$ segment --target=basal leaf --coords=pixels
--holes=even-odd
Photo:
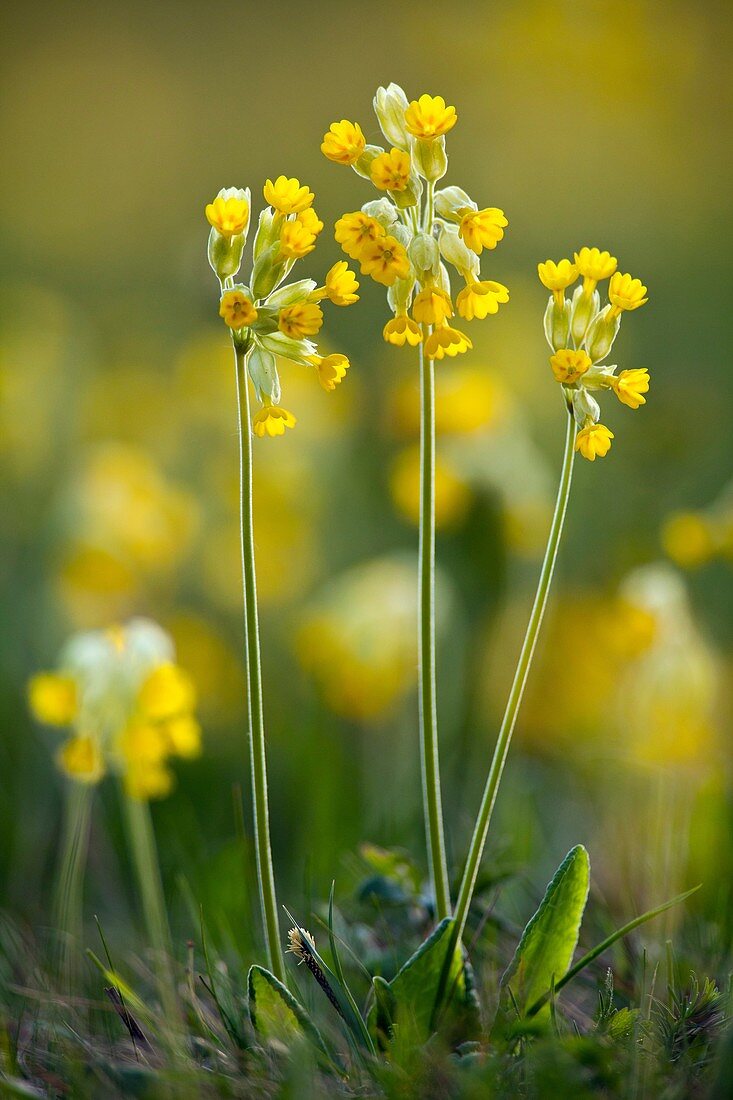
[[[580,927],[588,895],[590,871],[588,852],[579,844],[568,853],[549,885],[538,909],[526,926],[512,961],[502,979],[502,987],[508,986],[521,1015],[540,998],[568,972],[577,943]],[[550,1008],[546,1003],[541,1012],[548,1013]]]
[[[272,973],[259,965],[252,965],[248,977],[249,1007],[250,1018],[255,1031],[265,1040],[274,1040],[289,1046],[295,1034],[305,1034],[328,1059],[328,1051],[319,1031],[310,1018],[306,1010]]]

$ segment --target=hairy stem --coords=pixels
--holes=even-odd
[[[259,631],[257,601],[252,500],[252,452],[246,351],[235,347],[239,427],[240,459],[240,510],[245,629],[246,669],[248,693],[249,733],[253,811],[258,883],[269,970],[282,982],[287,982],[279,930],[276,892],[271,851]]]

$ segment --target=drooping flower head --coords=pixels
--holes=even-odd
[[[537,265],[540,282],[551,292],[544,318],[545,335],[553,353],[549,360],[554,378],[563,386],[566,399],[577,423],[576,451],[590,461],[608,454],[615,433],[599,422],[601,413],[596,396],[605,390],[614,393],[621,403],[636,410],[647,401],[644,395],[649,391],[649,372],[645,367],[617,372],[617,366],[604,364],[619,331],[622,312],[636,310],[647,301],[647,289],[640,281],[617,271],[618,260],[606,250],[584,247],[574,254],[574,260],[546,261]],[[609,303],[602,306],[597,283],[610,278],[608,293]],[[564,293],[579,277],[583,277],[583,284],[577,287],[570,301]]]
[[[424,344],[427,355],[438,360],[464,353],[473,346],[470,338],[447,322],[457,313],[465,320],[486,319],[510,299],[504,284],[480,278],[480,256],[484,250],[493,250],[503,237],[508,223],[503,211],[495,207],[479,208],[466,192],[455,186],[436,188],[447,170],[446,136],[457,123],[457,111],[440,96],[424,94],[411,102],[398,84],[378,88],[373,107],[389,148],[363,143],[361,127],[345,120],[332,123],[320,146],[327,159],[352,166],[359,175],[372,181],[382,197],[342,216],[335,224],[335,238],[347,255],[361,265],[361,273],[386,286],[393,317],[383,328],[384,340],[396,346]],[[449,268],[454,268],[462,282],[454,305]]]
[[[172,757],[191,758],[201,751],[201,731],[195,716],[196,694],[191,679],[176,663],[172,639],[157,624],[143,619],[136,619],[105,631],[83,632],[72,637],[61,652],[57,671],[38,674],[28,683],[29,708],[39,722],[65,729],[68,735],[55,756],[58,767],[77,783],[97,784],[108,772],[120,776],[130,797],[145,800],[167,796],[175,780],[168,763]]]
[[[358,301],[358,280],[343,260],[331,267],[322,287],[310,278],[285,283],[296,262],[315,250],[317,238],[324,226],[313,207],[314,193],[296,178],[283,175],[267,180],[262,191],[268,206],[260,213],[253,245],[253,265],[247,281],[234,282],[240,271],[249,226],[250,192],[232,188],[223,190],[205,210],[211,226],[208,250],[210,264],[219,279],[221,290],[219,314],[230,330],[235,347],[244,354],[248,373],[261,407],[252,419],[253,432],[259,437],[277,437],[296,424],[296,418],[282,406],[278,359],[288,360],[310,370],[322,360],[312,339],[322,329],[323,313],[319,302],[324,299],[342,307]],[[359,129],[344,121],[333,126],[324,142],[324,151],[339,163],[353,163],[365,141]],[[330,391],[345,377],[346,369],[314,369],[323,389]]]

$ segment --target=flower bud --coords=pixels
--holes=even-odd
[[[258,337],[258,341],[263,349],[277,356],[278,355],[299,365],[308,366],[312,365],[310,359],[317,351],[316,345],[308,339],[295,339],[280,331]]]
[[[384,136],[392,145],[405,151],[409,151],[410,139],[405,125],[404,114],[409,105],[407,97],[402,88],[395,83],[390,83],[387,88],[380,86],[377,90],[373,103],[375,112]]]
[[[240,268],[245,241],[244,232],[228,238],[212,227],[209,235],[208,246],[208,258],[211,267],[221,281],[228,277],[236,275]]]
[[[444,228],[441,232],[439,239],[439,250],[445,261],[451,264],[463,275],[469,273],[477,279],[480,269],[480,260],[476,253],[468,248],[454,229]]]
[[[278,404],[281,396],[281,388],[274,354],[256,345],[248,356],[247,365],[248,371],[258,397],[261,402],[267,397],[273,404]]]
[[[579,286],[573,295],[571,311],[571,330],[576,346],[580,346],[591,322],[598,312],[600,307],[600,296],[596,290],[589,296],[585,291],[583,286]]]
[[[438,274],[440,258],[440,251],[437,242],[433,236],[423,232],[418,232],[410,243],[408,250],[408,255],[419,280],[424,283],[427,278],[431,278]]]
[[[455,186],[451,186],[435,192],[435,211],[438,216],[450,220],[461,221],[457,211],[466,208],[478,210],[478,206],[462,188]]]
[[[418,174],[412,173],[407,186],[404,190],[400,191],[396,190],[391,192],[395,205],[402,210],[417,205],[422,194],[423,188],[422,182]]]
[[[406,312],[409,307],[415,282],[414,276],[410,276],[409,278],[396,280],[392,285],[387,288],[387,299],[389,307],[395,315]]]
[[[388,198],[384,197],[377,200],[373,200],[366,203],[361,207],[362,212],[368,216],[373,218],[386,230],[391,230],[391,228],[398,220],[398,215],[392,202]]]
[[[583,386],[572,391],[572,400],[573,412],[576,422],[580,428],[583,428],[589,420],[593,423],[597,423],[600,418],[600,407],[597,402],[588,392]]]
[[[445,139],[443,135],[429,139],[413,138],[412,149],[412,156],[413,162],[419,174],[428,181],[435,181],[442,178],[447,170],[447,156],[445,146]]]
[[[253,257],[256,261],[262,253],[279,239],[283,221],[283,216],[268,206],[263,209],[259,216],[258,226],[253,245]]]
[[[595,318],[591,323],[586,334],[586,345],[588,353],[593,363],[599,362],[608,355],[620,328],[621,316],[610,316],[611,309],[608,305]]]
[[[367,145],[359,158],[353,165],[354,170],[361,176],[371,181],[371,166],[373,161],[379,156],[384,153],[383,147],[372,145]]]
[[[570,320],[571,308],[568,300],[564,298],[561,306],[556,302],[554,296],[550,295],[544,318],[544,329],[547,341],[553,351],[557,351],[570,345]]]
[[[449,296],[451,295],[451,288],[450,277],[447,269],[441,261],[438,268],[438,274],[436,282],[436,285],[441,289]]]
[[[271,294],[266,304],[273,309],[279,309],[301,301],[305,301],[316,287],[315,281],[311,279],[301,279],[288,284]]]
[[[252,275],[252,292],[255,299],[266,298],[275,288],[283,277],[286,271],[286,262],[279,258],[279,244],[276,243],[260,254],[254,264]]]

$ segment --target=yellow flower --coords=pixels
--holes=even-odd
[[[353,165],[363,153],[366,143],[364,135],[359,125],[346,120],[332,123],[324,137],[321,146],[321,151],[331,161],[345,165]]]
[[[76,716],[78,707],[78,694],[75,680],[71,677],[53,673],[40,673],[31,678],[28,687],[28,698],[31,711],[37,720],[47,725],[64,726],[71,724]]]
[[[450,296],[445,290],[437,287],[426,287],[418,293],[413,303],[412,312],[414,320],[421,324],[441,324],[453,315],[453,308]]]
[[[169,751],[174,754],[185,759],[193,759],[201,753],[201,728],[197,720],[189,713],[183,713],[165,722],[162,728]]]
[[[363,249],[378,238],[385,236],[385,230],[377,220],[359,211],[351,213],[345,213],[335,224],[335,239],[341,246],[344,252],[353,259],[360,259]]]
[[[164,798],[171,793],[174,783],[173,773],[163,764],[149,764],[131,763],[126,770],[124,777],[124,787],[127,795],[132,799],[140,801],[156,800]]]
[[[104,775],[105,770],[102,754],[97,743],[92,737],[85,735],[79,735],[71,738],[63,744],[56,754],[57,765],[66,775],[78,782],[92,784],[100,781]]]
[[[283,308],[279,311],[278,328],[287,336],[297,340],[314,335],[319,331],[323,323],[323,313],[321,308],[316,302],[298,302]]]
[[[541,283],[552,292],[558,305],[562,305],[564,297],[563,291],[573,284],[577,279],[579,274],[577,266],[567,259],[562,259],[557,263],[550,260],[538,264],[538,273]]]
[[[445,356],[454,357],[474,347],[470,338],[458,330],[444,324],[435,329],[425,342],[425,353],[428,358],[442,360]]]
[[[383,285],[390,286],[399,279],[406,278],[410,272],[410,263],[404,246],[393,236],[385,235],[370,241],[364,245],[359,256],[362,274],[370,275],[373,279]]]
[[[444,99],[440,96],[434,97],[424,93],[415,101],[411,102],[405,112],[405,123],[408,131],[416,137],[426,139],[431,139],[447,133],[457,123],[457,114],[454,106],[446,106]]]
[[[276,405],[270,405],[264,407],[257,412],[253,419],[253,430],[258,437],[262,438],[266,435],[272,437],[284,435],[286,428],[293,428],[297,422],[295,416],[283,407]]]
[[[325,225],[320,219],[313,207],[309,207],[297,214],[295,221],[303,227],[307,231],[313,234],[314,239],[323,229]]]
[[[350,365],[348,358],[340,353],[334,353],[324,357],[316,355],[309,357],[309,361],[316,369],[320,385],[328,392],[333,392],[338,384],[343,380]]]
[[[305,185],[301,186],[300,181],[296,178],[291,178],[281,175],[274,182],[268,179],[265,184],[263,190],[265,201],[281,214],[299,213],[309,207],[313,203],[314,195]]]
[[[497,313],[500,305],[509,302],[509,290],[503,285],[494,281],[469,281],[465,287],[459,292],[456,301],[457,310],[460,316],[468,320],[477,319],[485,319],[488,314],[493,315]]]
[[[138,694],[138,707],[149,721],[163,721],[194,709],[196,701],[194,686],[189,676],[178,666],[171,662],[164,662],[153,669],[147,676],[141,685]]]
[[[257,311],[251,300],[242,290],[234,289],[225,292],[222,296],[220,303],[219,314],[224,320],[228,327],[237,330],[250,325],[257,319]]]
[[[607,251],[602,251],[597,248],[584,247],[574,254],[575,264],[579,273],[584,279],[584,292],[589,297],[595,289],[598,281],[610,277],[616,270],[618,260]]]
[[[356,292],[359,287],[355,274],[348,266],[346,261],[339,261],[328,270],[324,286],[314,291],[310,297],[314,300],[319,300],[324,297],[328,297],[333,304],[339,306],[349,306],[360,299]]]
[[[209,222],[222,236],[230,238],[241,233],[247,228],[249,221],[249,204],[245,192],[238,189],[231,188],[220,193],[205,209],[206,218]]]
[[[497,208],[487,208],[477,211],[467,207],[463,207],[457,212],[461,217],[458,229],[459,234],[468,248],[480,255],[484,248],[493,249],[504,236],[504,228],[509,225],[503,211]]]
[[[586,426],[578,433],[575,445],[575,450],[580,452],[582,456],[590,461],[594,461],[597,456],[604,457],[610,449],[614,434],[606,427],[600,423]]]
[[[440,528],[454,526],[464,518],[470,505],[472,496],[470,486],[455,468],[440,454],[436,456],[435,471],[435,525]],[[389,479],[389,486],[392,498],[399,511],[414,524],[418,522],[420,510],[420,462],[419,447],[411,446],[400,452],[393,464]]]
[[[411,168],[410,157],[408,153],[393,147],[390,152],[381,153],[373,160],[370,166],[370,174],[373,184],[379,189],[387,191],[404,191],[409,183]]]
[[[694,512],[679,512],[671,515],[666,521],[662,530],[662,543],[667,554],[679,566],[690,569],[696,568],[710,560],[715,552],[715,539],[709,523],[702,514]]]
[[[591,367],[592,361],[584,350],[560,349],[550,357],[550,363],[554,377],[559,382],[566,384],[574,384]]]
[[[298,220],[284,223],[280,236],[280,256],[289,259],[300,259],[315,249],[315,234]]]
[[[422,333],[419,325],[404,313],[396,316],[387,322],[383,330],[383,338],[390,344],[401,347],[406,343],[413,347],[418,345],[422,340]]]
[[[612,307],[609,314],[611,318],[617,316],[623,311],[629,311],[637,309],[648,301],[647,289],[639,279],[632,278],[631,274],[622,274],[616,271],[610,279],[608,294]]]
[[[612,376],[611,381],[614,391],[621,402],[631,408],[636,409],[641,405],[646,403],[646,398],[642,395],[648,392],[650,383],[649,373],[646,368],[624,370],[617,376]]]

